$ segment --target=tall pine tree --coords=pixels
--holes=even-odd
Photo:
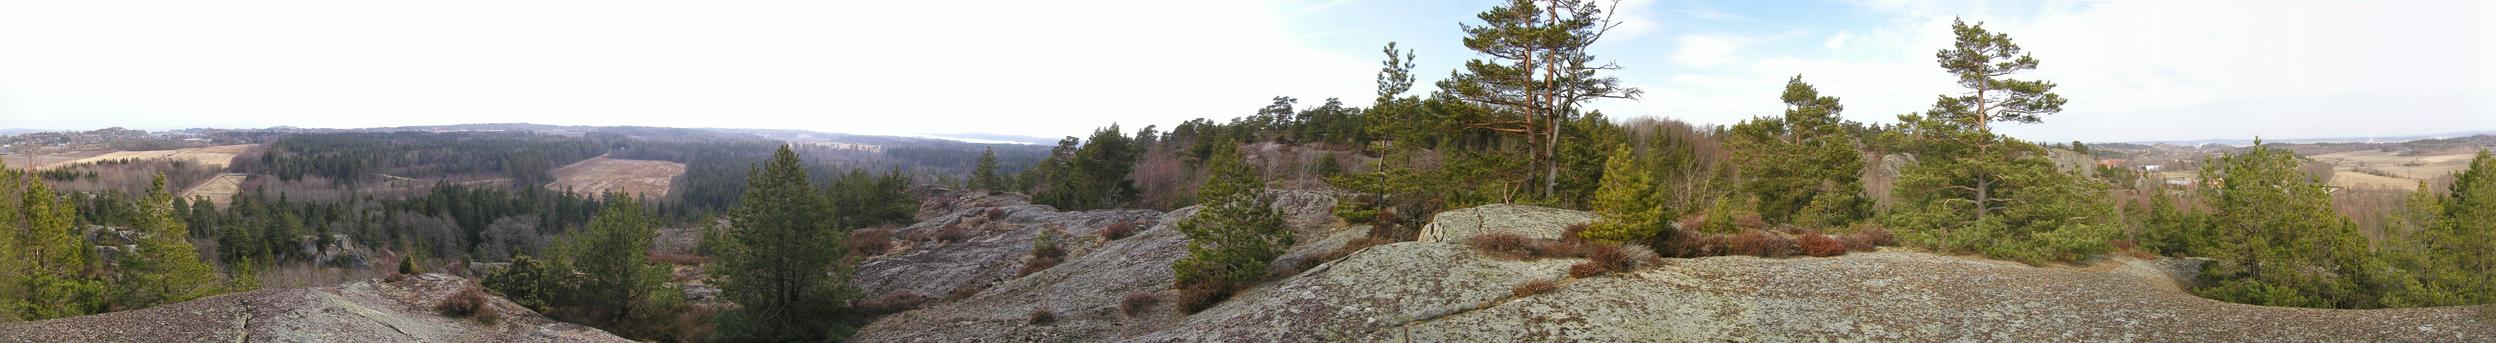
[[[748,188],[730,218],[731,225],[724,246],[719,247],[723,296],[741,306],[722,315],[719,333],[728,341],[818,341],[845,336],[849,329],[831,321],[841,310],[845,299],[854,297],[845,280],[848,271],[837,263],[846,233],[836,227],[829,206],[818,190],[809,185],[807,173],[795,153],[784,144],[767,163],[750,172]]]

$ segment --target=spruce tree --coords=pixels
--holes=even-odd
[[[1645,170],[1627,146],[1619,146],[1606,158],[1603,180],[1594,195],[1593,209],[1601,218],[1581,234],[1586,239],[1613,243],[1650,241],[1660,234],[1672,234],[1664,227],[1663,208],[1650,173]]]
[[[763,165],[749,173],[749,185],[731,216],[727,242],[720,248],[722,296],[741,306],[722,315],[719,333],[728,341],[817,341],[844,336],[849,328],[829,320],[842,311],[843,301],[854,296],[846,285],[847,270],[836,263],[847,232],[837,229],[821,192],[809,185],[807,173],[794,152],[784,145]]]
[[[630,327],[619,322],[658,309],[646,308],[653,296],[663,291],[668,272],[666,266],[649,264],[646,254],[657,234],[656,219],[634,198],[618,194],[607,194],[607,206],[592,218],[584,230],[564,239],[556,249],[557,265],[567,265],[582,276],[576,289],[569,290],[565,296],[581,301],[555,306],[578,312],[599,327]]]

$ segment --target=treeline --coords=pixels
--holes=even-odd
[[[413,178],[437,178],[472,175],[509,177],[515,185],[534,187],[553,181],[551,170],[607,153],[606,147],[587,140],[559,136],[509,132],[390,132],[386,133],[310,133],[281,136],[260,150],[238,155],[232,168],[236,171],[269,174],[286,181],[298,180],[308,176],[318,176],[343,184],[352,185],[377,179],[379,174]]]
[[[217,270],[197,257],[186,225],[169,205],[171,197],[161,176],[143,197],[130,200],[129,212],[116,214],[125,226],[91,226],[78,224],[78,209],[35,176],[0,167],[0,322],[57,318],[170,304],[226,292],[256,289],[258,283],[245,279],[221,279]],[[109,244],[90,243],[90,236]]]

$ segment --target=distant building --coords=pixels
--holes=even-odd
[[[2141,170],[2149,172],[2156,172],[2162,170],[2162,165],[2151,164],[2153,165],[2145,165],[2141,166]]]
[[[2113,168],[2118,166],[2124,163],[2126,161],[2119,159],[2101,159],[2096,163],[2102,168]]]

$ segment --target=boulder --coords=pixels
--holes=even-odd
[[[1430,222],[1422,228],[1418,241],[1431,242],[1461,243],[1469,237],[1497,232],[1517,234],[1525,237],[1539,239],[1558,239],[1568,226],[1590,223],[1598,217],[1588,212],[1510,204],[1494,204],[1477,207],[1446,211],[1432,216]]]

